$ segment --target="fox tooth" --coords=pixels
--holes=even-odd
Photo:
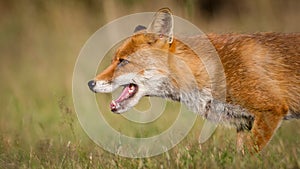
[[[112,104],[115,108],[117,105],[115,101],[113,99]]]
[[[130,86],[128,92],[131,94],[134,90],[134,86]]]

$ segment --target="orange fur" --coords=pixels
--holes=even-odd
[[[227,94],[226,101],[228,104],[239,105],[248,111],[254,118],[253,125],[249,128],[250,132],[240,129],[238,131],[237,145],[240,150],[244,146],[249,149],[259,151],[266,146],[279,126],[284,117],[288,115],[300,116],[300,33],[294,33],[289,34],[279,33],[256,33],[254,34],[208,34],[207,36],[219,55],[225,71],[227,87]],[[156,34],[142,32],[134,35],[125,41],[118,49],[111,65],[107,69],[97,76],[95,80],[106,80],[110,81],[123,72],[115,72],[120,58],[125,59],[129,59],[132,65],[128,64],[127,70],[133,70],[137,67],[141,68],[146,67],[144,59],[149,58],[159,63],[165,63],[167,69],[176,80],[172,79],[171,82],[177,88],[184,88],[180,82],[185,80],[184,78],[185,74],[177,67],[175,59],[183,61],[190,69],[196,79],[198,87],[201,89],[210,85],[209,77],[202,62],[199,58],[191,49],[176,38],[175,37],[170,45],[164,38],[157,38]],[[130,56],[142,49],[158,49],[170,54],[168,56],[146,55],[136,57]],[[201,45],[202,37],[196,38],[196,45]],[[167,72],[163,70],[162,74]]]

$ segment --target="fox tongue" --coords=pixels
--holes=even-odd
[[[115,100],[114,100],[110,103],[110,107],[112,111],[116,111],[118,109],[119,105],[119,103],[125,100],[131,96],[132,96],[132,94],[135,89],[134,85],[129,85],[125,86],[120,96]]]
[[[127,86],[125,86],[121,94],[115,101],[116,102],[120,102],[126,99],[130,96],[130,91],[129,93],[130,89],[128,84]]]

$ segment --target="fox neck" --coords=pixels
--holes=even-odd
[[[210,86],[210,80],[205,66],[201,60],[201,59],[190,47],[181,41],[174,39],[173,43],[170,46],[169,51],[170,55],[168,57],[168,63],[170,72],[175,72],[173,73],[177,76],[176,78],[182,81],[183,79],[187,83],[188,87],[193,83],[193,85],[197,85],[199,89],[207,87],[208,89]],[[196,48],[200,47],[207,46],[206,44],[201,44],[201,38],[200,38],[200,42],[198,41],[200,37],[197,38],[188,38],[188,41],[192,41],[194,47]],[[179,86],[182,87],[187,87],[187,86]],[[205,49],[203,49],[207,51],[209,50]],[[200,57],[204,57],[206,56],[202,56]]]
[[[179,41],[174,40],[173,44],[171,46],[172,51],[174,55],[169,55],[168,61],[170,66],[170,72],[173,72],[168,79],[172,79],[170,83],[169,93],[173,93],[170,98],[180,98],[176,100],[184,104],[192,111],[196,113],[209,120],[216,122],[220,122],[225,125],[230,126],[235,126],[239,129],[245,129],[243,128],[251,129],[254,117],[246,111],[247,110],[237,105],[235,105],[218,100],[218,97],[213,97],[212,93],[211,84],[209,77],[204,65],[198,56],[188,47]],[[205,41],[201,41],[202,37],[196,37],[201,40],[194,44],[202,47],[207,45]],[[201,56],[201,59],[207,59],[210,54]],[[203,50],[209,51],[207,48]]]
[[[212,99],[211,91],[209,85],[209,79],[205,68],[200,59],[189,47],[178,40],[174,39],[174,40],[169,50],[168,63],[170,73],[168,79],[172,79],[165,84],[170,84],[165,86],[163,91],[165,91],[164,96],[173,100],[182,102],[192,111],[198,113],[202,115],[207,112],[206,109],[207,105]]]
[[[207,109],[209,104],[212,100],[214,98],[212,98],[210,90],[208,88],[204,88],[199,90],[197,89],[196,89],[193,91],[187,92],[183,92],[179,95],[181,95],[181,102],[185,104],[190,110],[202,116],[206,116],[208,109]]]
[[[174,84],[174,78],[173,76],[168,78],[162,83],[164,84],[161,89],[162,92],[157,95],[157,96],[170,99],[174,101],[176,101],[180,102],[184,104],[192,111],[200,115],[205,116],[208,110],[207,109],[208,105],[212,102],[212,97],[210,89],[205,87],[200,89],[196,86],[191,85],[191,87],[189,88],[181,88],[177,85],[179,84]],[[188,85],[189,84],[184,84],[184,85]]]

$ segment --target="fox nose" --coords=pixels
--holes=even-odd
[[[93,80],[92,80],[88,82],[88,87],[89,85],[90,90],[95,91],[93,90],[96,84],[97,83]]]

